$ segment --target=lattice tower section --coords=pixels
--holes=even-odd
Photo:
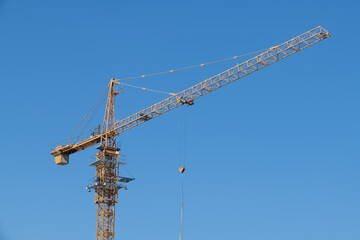
[[[115,220],[115,205],[118,201],[119,161],[119,153],[116,144],[116,135],[112,134],[104,134],[101,140],[99,151],[96,156],[98,164],[96,166],[96,174],[95,179],[100,183],[95,189],[95,202],[97,205],[97,227],[96,240],[114,240]],[[114,79],[111,79],[109,86],[109,90],[107,102],[103,124],[102,131],[104,133],[111,131],[115,126],[115,117],[114,96],[121,92],[114,91]]]

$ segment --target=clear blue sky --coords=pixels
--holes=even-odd
[[[277,45],[319,25],[328,29],[332,37],[226,87],[201,98],[190,108],[178,109],[120,135],[122,151],[128,158],[127,168],[136,179],[127,190],[120,193],[116,221],[116,239],[145,239],[168,240],[178,238],[180,215],[180,177],[177,169],[182,155],[183,119],[187,114],[186,142],[185,209],[184,239],[231,240],[320,240],[360,240],[360,167],[359,51],[359,1],[174,1],[40,1],[0,0],[0,55],[1,151],[0,240],[32,240],[95,239],[96,211],[93,194],[84,189],[95,170],[88,166],[88,159],[96,153],[94,148],[71,156],[71,163],[64,167],[56,166],[50,152],[51,145],[66,138],[100,94],[110,79],[162,71],[239,55]],[[231,61],[201,69],[127,82],[137,85],[172,92],[180,91],[235,64]],[[161,100],[165,95],[124,88],[124,93],[118,96],[116,112],[119,119]],[[89,128],[100,122],[103,112],[99,112]]]

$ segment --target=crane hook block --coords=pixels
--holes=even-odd
[[[186,169],[185,166],[183,166],[179,168],[179,171],[182,175]]]

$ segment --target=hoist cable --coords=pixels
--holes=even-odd
[[[184,108],[184,129],[183,133],[184,131],[183,142],[183,149],[184,147],[183,152],[184,150],[183,159],[183,166],[187,165],[186,164],[186,148],[187,144],[186,146],[187,134],[187,107],[190,107],[188,106]]]
[[[116,81],[128,80],[141,78],[158,75],[175,72],[178,71],[185,70],[208,65],[225,61],[236,59],[240,57],[241,57],[257,53],[262,52],[266,50],[268,50],[268,48],[266,49],[260,50],[253,52],[241,55],[236,56],[229,58],[219,60],[195,65],[181,68],[169,70],[167,71],[149,74],[147,74],[131,77],[126,78],[116,79]]]
[[[180,227],[179,240],[182,240],[183,238],[183,231],[184,215],[184,189],[183,176],[183,172],[181,175],[181,218]]]
[[[184,109],[182,114],[181,123],[181,128],[182,138],[180,152],[182,152],[180,155],[180,166],[179,170],[181,174],[181,208],[180,225],[179,240],[182,240],[183,238],[184,217],[184,177],[186,158],[186,136],[187,130],[186,132],[187,122],[187,108],[182,108]]]

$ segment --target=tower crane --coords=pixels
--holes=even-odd
[[[108,86],[108,94],[106,108],[101,131],[100,133],[85,140],[70,144],[57,146],[51,153],[55,158],[55,163],[59,165],[65,165],[69,163],[69,156],[77,152],[92,146],[99,144],[95,162],[92,164],[96,167],[95,182],[89,189],[94,189],[95,193],[95,204],[97,204],[97,223],[96,240],[113,240],[115,227],[115,205],[118,201],[118,191],[122,188],[126,188],[126,183],[134,179],[119,176],[119,149],[116,145],[116,139],[118,135],[130,129],[183,105],[194,105],[194,100],[219,88],[257,71],[314,44],[323,40],[331,36],[328,31],[321,26],[319,26],[277,46],[272,47],[258,55],[221,73],[199,83],[168,98],[119,121],[115,120],[115,108],[114,106],[115,96],[121,92],[115,90],[115,86],[122,83],[120,81],[112,78]]]

